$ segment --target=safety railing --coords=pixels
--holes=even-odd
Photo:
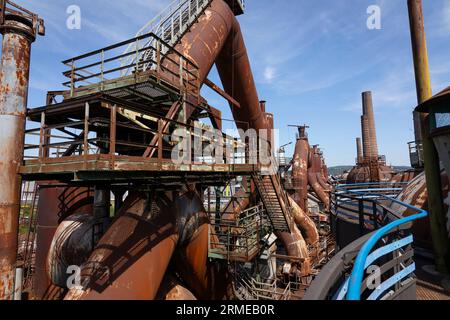
[[[337,186],[331,197],[331,213],[338,219],[343,219],[351,221],[358,224],[360,229],[360,236],[377,229],[389,222],[398,217],[394,211],[389,208],[392,204],[392,199],[398,196],[408,183],[381,183],[367,183],[351,185],[343,185]]]
[[[233,219],[225,219],[217,217],[215,214],[211,214],[211,223],[209,239],[209,254],[210,258],[221,259],[231,261],[248,262],[253,260],[260,252],[263,246],[261,241],[265,236],[271,232],[270,226],[265,215],[265,211],[262,205],[243,211],[240,216]]]
[[[117,79],[124,77],[123,71],[133,69],[133,74],[137,76],[148,69],[153,70],[157,81],[164,80],[180,88],[180,90],[197,94],[199,93],[199,84],[198,67],[169,44],[153,33],[148,33],[131,39],[63,61],[63,62],[69,69],[62,73],[70,80],[63,83],[63,85],[69,88],[71,97],[82,88],[88,86],[99,86],[98,91],[102,91],[112,86],[106,86],[111,81],[117,81]],[[135,43],[136,50],[123,53],[124,47]],[[153,50],[154,55],[143,55],[149,50]],[[124,64],[122,59],[131,58],[128,63]],[[145,48],[140,44],[143,42],[147,42]],[[143,70],[144,65],[152,66]]]
[[[34,34],[44,35],[45,31],[44,20],[39,18],[38,15],[32,12],[9,0],[0,0],[0,29],[4,24],[5,20],[5,16],[9,15],[18,16],[22,18],[31,23],[33,30]]]
[[[228,164],[250,164],[250,153],[247,146],[235,138],[213,130],[208,126],[198,123],[191,126],[176,120],[138,114],[144,120],[148,120],[147,125],[139,121],[123,120],[128,115],[134,113],[134,109],[129,109],[107,102],[97,102],[93,104],[87,103],[75,106],[70,111],[70,115],[59,122],[53,117],[49,122],[48,110],[43,110],[40,115],[41,121],[40,126],[26,130],[26,139],[25,152],[29,161],[42,161],[50,159],[61,159],[71,157],[86,157],[86,161],[92,156],[108,157],[112,160],[122,155],[140,158],[157,158],[158,160],[179,161],[183,163]],[[128,136],[138,136],[132,140],[124,140]],[[208,145],[211,152],[209,157],[205,149]],[[176,150],[181,151],[176,155]]]
[[[235,274],[235,280],[233,284],[233,287],[235,294],[239,300],[266,301],[277,301],[290,300],[292,296],[293,282],[283,283],[275,279],[266,279],[258,275],[251,276],[248,269],[240,265],[236,265],[234,270]]]
[[[93,98],[77,99],[69,104],[65,104],[30,110],[28,116],[36,121],[40,118],[40,123],[36,122],[30,123],[25,133],[25,162],[22,173],[27,174],[41,173],[44,168],[54,173],[64,174],[64,172],[115,170],[144,171],[148,168],[164,171],[179,170],[187,171],[193,168],[207,172],[209,170],[228,172],[233,171],[250,172],[257,171],[261,168],[260,161],[266,153],[260,151],[257,144],[243,143],[240,138],[230,136],[199,122],[189,124],[153,113],[149,113],[131,103],[124,106],[116,104],[124,102],[107,95],[97,95]],[[174,105],[181,102],[177,100]]]
[[[418,214],[393,222],[377,231],[362,248],[356,259],[352,273],[349,282],[349,286],[347,300],[361,300],[362,295],[365,294],[367,300],[375,300],[379,298],[388,290],[393,290],[389,294],[393,295],[400,290],[405,281],[412,275],[415,270],[415,264],[413,260],[413,251],[412,246],[413,240],[413,236],[404,231],[394,231],[397,229],[414,221],[427,217],[428,213],[426,211],[417,209],[404,203],[397,202],[409,208],[417,210]],[[365,275],[365,271],[369,269],[375,261],[379,260],[386,257],[388,261],[381,267],[374,266],[379,274],[375,274],[376,278],[370,279],[366,278],[366,284],[372,281],[379,283],[366,289],[372,290],[367,294],[363,283]],[[375,250],[380,240],[389,243]],[[391,237],[392,241],[387,241],[386,237]],[[383,275],[385,279],[381,283]]]
[[[305,299],[360,300],[392,300],[404,298],[415,298],[414,275],[415,270],[412,228],[414,221],[424,218],[428,215],[426,211],[416,208],[388,195],[399,188],[387,188],[386,184],[380,185],[372,185],[370,189],[366,183],[362,185],[349,185],[339,187],[341,193],[350,193],[353,199],[363,198],[369,199],[378,206],[389,210],[381,212],[377,211],[377,215],[385,215],[384,224],[373,225],[374,231],[359,238],[342,250],[327,264],[308,290]],[[416,213],[407,217],[403,217],[388,209],[394,204],[398,207],[405,207]]]
[[[164,10],[157,16],[151,20],[137,32],[136,37],[140,37],[145,34],[152,33],[167,43],[168,45],[173,46],[179,41],[184,33],[195,23],[206,7],[210,4],[212,0],[175,0]],[[121,65],[126,68],[121,70],[122,76],[130,74],[135,70],[141,70],[145,71],[155,66],[146,61],[153,57],[154,60],[158,54],[155,48],[155,39],[145,39],[144,41],[140,41],[129,44],[123,53],[124,56],[121,60]],[[161,55],[167,55],[167,48],[162,48]],[[145,61],[145,62],[136,67],[136,61]],[[139,52],[139,55],[134,55],[133,52]]]

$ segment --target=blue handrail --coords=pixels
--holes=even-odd
[[[361,300],[361,286],[363,281],[366,262],[369,255],[379,241],[387,234],[396,228],[403,225],[428,216],[428,214],[425,210],[421,210],[415,207],[395,199],[389,198],[393,202],[419,212],[418,214],[402,219],[393,222],[383,227],[376,232],[363,247],[357,257],[354,266],[351,276],[350,275],[349,288],[347,298],[349,300]]]

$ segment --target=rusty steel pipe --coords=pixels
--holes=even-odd
[[[314,146],[310,152],[310,166],[308,170],[308,180],[309,184],[317,195],[323,204],[324,204],[325,210],[328,210],[330,205],[329,200],[329,196],[326,192],[326,189],[322,187],[319,181],[321,174],[321,161],[317,146]]]
[[[82,267],[83,288],[73,288],[66,297],[67,300],[120,300],[124,299],[141,300],[154,300],[177,245],[185,248],[187,262],[198,261],[198,264],[183,265],[186,270],[196,275],[200,280],[205,274],[208,242],[205,238],[205,226],[209,226],[209,219],[203,207],[200,197],[194,191],[188,191],[174,196],[172,201],[169,196],[150,197],[141,193],[134,193],[130,195],[119,212],[119,216],[102,238],[89,259]],[[191,242],[195,243],[192,250]],[[203,245],[197,245],[199,240]],[[201,282],[202,289],[205,282]]]
[[[31,44],[35,40],[33,27],[21,19],[10,16],[6,16],[1,29],[3,35],[2,48],[2,56],[0,70],[0,136],[2,137],[0,145],[0,300],[9,300],[13,299],[14,282],[18,240],[18,229],[20,205],[21,177],[17,173],[23,158],[29,77]]]
[[[133,193],[128,197],[119,213],[119,216],[102,238],[89,259],[82,267],[82,287],[76,287],[71,289],[65,298],[67,300],[120,300],[124,299],[137,300],[153,300],[156,295],[178,241],[179,237],[176,227],[176,219],[172,212],[165,210],[156,217],[152,217],[152,204],[149,209],[150,201],[146,195],[138,193]]]
[[[83,213],[92,214],[93,210],[93,194],[88,188],[70,188],[55,186],[55,182],[50,181],[39,183],[39,198],[37,207],[36,244],[36,251],[35,272],[33,276],[33,296],[37,299],[47,299],[52,287],[51,281],[48,275],[47,262],[47,258],[53,238],[60,222],[69,216]]]
[[[181,283],[178,279],[171,275],[166,275],[162,283],[157,296],[157,300],[174,301],[193,301],[197,300],[193,293],[184,286]]]
[[[318,244],[319,240],[319,235],[318,231],[314,222],[296,202],[290,196],[289,199],[292,210],[292,214],[295,222],[302,232],[304,236],[306,242],[310,245],[314,246]]]
[[[225,92],[240,104],[242,108],[235,108],[231,105],[238,128],[244,130],[251,128],[258,130],[267,128],[266,120],[261,108],[246,48],[238,21],[227,3],[222,0],[214,0],[199,19],[183,37],[176,49],[196,64],[199,68],[199,82],[203,84],[213,65],[216,64]]]
[[[287,255],[296,259],[299,259],[301,262],[299,267],[302,275],[306,276],[311,273],[311,263],[309,255],[308,247],[298,227],[294,223],[291,233],[287,232],[276,232],[275,234],[280,240],[283,244],[285,248]]]
[[[294,188],[294,192],[293,196],[294,200],[300,207],[303,211],[307,213],[308,211],[307,200],[308,202],[308,162],[309,158],[310,146],[308,140],[305,135],[301,136],[297,141],[295,148],[292,165],[292,177]]]
[[[182,245],[180,249],[175,252],[174,257],[175,265],[178,272],[181,276],[183,280],[189,287],[192,292],[198,297],[203,300],[209,299],[212,296],[214,288],[211,287],[211,281],[208,270],[208,262],[209,230],[210,226],[209,223],[203,223],[192,236],[190,240],[186,245]]]
[[[248,208],[250,204],[250,199],[247,194],[246,188],[243,188],[237,192],[231,201],[229,201],[222,214],[222,219],[225,220],[235,220],[240,214],[240,213]]]

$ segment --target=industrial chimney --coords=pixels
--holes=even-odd
[[[362,93],[363,111],[362,125],[363,127],[363,142],[365,150],[364,151],[364,157],[368,160],[378,159],[378,147],[376,131],[374,111],[373,107],[372,92],[368,91]]]
[[[363,161],[363,155],[362,142],[361,138],[356,138],[357,156],[357,163],[355,164],[360,165]]]

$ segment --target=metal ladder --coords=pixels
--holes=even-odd
[[[183,36],[201,16],[206,8],[213,0],[175,0],[164,10],[157,16],[148,22],[135,36],[138,37],[149,33],[153,33],[159,38],[170,46],[173,46],[179,42]],[[158,41],[155,39],[149,40],[138,41],[128,46],[124,53],[126,55],[148,47],[150,49],[142,51],[137,59],[141,61],[148,61],[150,57],[156,61],[156,50],[157,44],[152,42]],[[122,60],[121,66],[131,65],[136,63],[136,55],[129,55]],[[145,71],[156,67],[152,62],[147,62],[139,66],[138,72]],[[128,75],[136,70],[130,68],[122,71],[122,76]],[[163,48],[161,52],[163,56],[167,53],[167,48]]]
[[[21,210],[21,226],[26,226],[27,230],[24,240],[25,245],[24,250],[20,258],[22,259],[22,267],[25,271],[22,286],[23,289],[30,288],[32,287],[32,277],[34,273],[35,257],[36,228],[38,217],[37,218],[39,197],[39,185],[35,182],[27,182],[22,183]],[[26,215],[27,210],[28,212],[27,220],[25,219]]]
[[[286,194],[281,188],[281,184],[277,175],[266,175],[264,176],[257,173],[252,175],[253,179],[266,209],[267,214],[269,217],[275,232],[276,231],[281,232],[290,232],[292,227],[291,223],[290,214],[291,207]]]

